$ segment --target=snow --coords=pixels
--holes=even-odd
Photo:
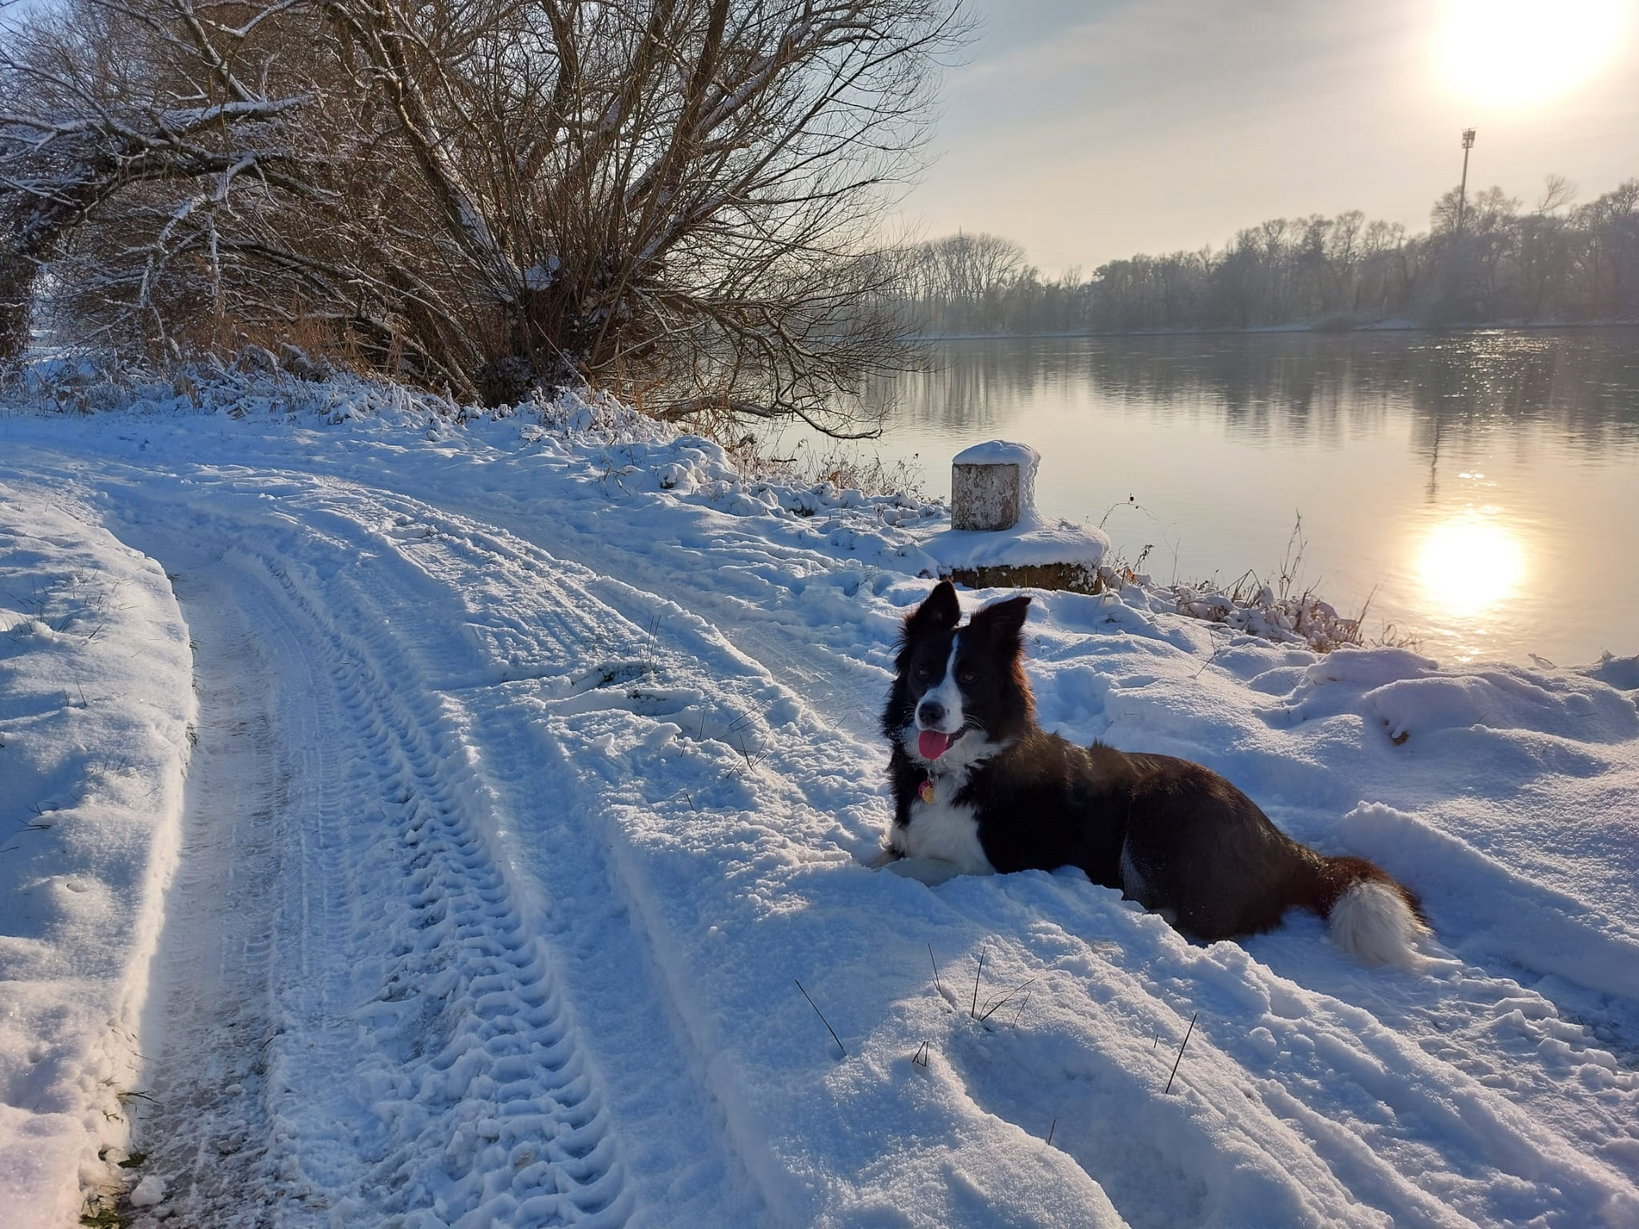
[[[150,1208],[162,1202],[166,1192],[166,1182],[156,1175],[148,1175],[140,1180],[129,1195],[129,1202],[133,1208]]]
[[[1025,444],[1002,440],[991,440],[972,445],[958,453],[953,459],[953,465],[983,465],[1012,464],[1018,466],[1027,493],[1033,493],[1033,481],[1039,467],[1040,455],[1034,448]],[[1024,504],[1033,504],[1033,499],[1025,499]]]
[[[945,530],[925,536],[919,544],[945,573],[954,568],[1019,567],[1063,563],[1098,568],[1110,547],[1109,537],[1097,528],[1070,521],[1045,521],[1032,507],[1012,528],[996,531]]]
[[[1444,667],[1403,649],[1314,650],[1178,614],[1141,593],[1035,593],[1026,641],[1043,723],[1072,737],[1192,757],[1230,776],[1299,840],[1376,859],[1420,894],[1446,958],[1418,975],[1349,961],[1306,915],[1247,942],[1197,946],[1074,871],[956,878],[936,887],[867,869],[889,816],[877,719],[901,618],[927,593],[948,519],[936,505],[745,474],[721,448],[595,398],[456,417],[437,399],[371,384],[215,373],[185,386],[53,390],[0,412],[0,1220],[25,1229],[72,1224],[85,1197],[124,1185],[134,1223],[341,1225],[1460,1225],[1639,1226],[1639,658],[1571,668]],[[35,403],[105,406],[94,415],[47,412]]]
[[[123,544],[70,496],[14,483],[0,470],[0,1208],[15,1208],[25,1224],[67,1224],[78,1215],[80,1174],[101,1148],[124,1139],[122,1094],[138,1087],[132,1038],[163,911],[165,882],[175,864],[192,702],[186,626],[160,565]]]

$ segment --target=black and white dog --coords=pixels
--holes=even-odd
[[[1325,917],[1338,944],[1364,962],[1416,968],[1424,962],[1417,948],[1430,935],[1415,896],[1376,865],[1360,857],[1325,857],[1285,836],[1234,784],[1199,764],[1170,756],[1121,752],[1098,743],[1084,749],[1040,728],[1022,661],[1027,595],[992,603],[959,627],[960,607],[952,584],[943,581],[906,620],[881,728],[893,747],[889,767],[896,810],[880,864],[933,884],[955,875],[1078,866],[1092,879],[1161,914],[1184,934],[1205,941],[1251,934],[1275,927],[1289,907],[1307,908]]]

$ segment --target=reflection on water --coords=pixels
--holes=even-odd
[[[1445,609],[1451,616],[1474,618],[1513,595],[1526,573],[1525,551],[1517,535],[1495,518],[1501,510],[1493,507],[1469,512],[1435,525],[1424,537],[1416,555],[1416,571],[1431,604]]]
[[[1349,430],[1403,408],[1412,411],[1414,445],[1432,460],[1451,435],[1489,431],[1499,422],[1551,422],[1577,446],[1598,450],[1614,439],[1639,441],[1639,330],[1548,332],[1406,333],[1201,335],[1133,338],[999,339],[933,345],[928,369],[877,383],[867,398],[873,405],[892,404],[900,422],[966,430],[1010,421],[1022,403],[1084,385],[1105,402],[1161,414],[1212,417],[1236,434],[1341,441]]]
[[[1446,661],[1543,655],[1565,663],[1592,661],[1600,651],[1639,652],[1639,570],[1630,565],[1626,539],[1639,524],[1639,329],[1589,329],[1557,332],[1291,334],[1006,340],[935,344],[928,368],[870,390],[876,404],[892,405],[879,451],[889,461],[919,458],[930,494],[948,492],[948,457],[968,443],[999,436],[1031,443],[1044,454],[1037,500],[1046,513],[1101,522],[1129,559],[1150,547],[1146,567],[1160,580],[1273,573],[1300,513],[1307,542],[1302,580],[1351,614],[1370,601],[1367,631],[1417,634],[1425,651]]]

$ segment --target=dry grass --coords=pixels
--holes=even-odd
[[[1368,637],[1364,630],[1375,587],[1355,616],[1346,616],[1318,595],[1319,581],[1304,580],[1304,563],[1308,543],[1299,514],[1283,554],[1267,579],[1251,568],[1226,585],[1215,580],[1175,581],[1161,586],[1142,571],[1152,547],[1147,544],[1133,561],[1117,557],[1099,570],[1103,586],[1118,592],[1131,585],[1170,602],[1178,613],[1278,642],[1303,644],[1317,652],[1329,652],[1340,647],[1398,647],[1416,650],[1421,644],[1419,636],[1387,623],[1375,637]]]
[[[744,474],[798,487],[828,484],[838,490],[856,489],[869,498],[902,495],[918,504],[935,502],[923,491],[921,467],[913,460],[885,461],[881,456],[839,444],[825,450],[800,447],[787,456],[778,455],[777,445],[749,434],[741,434],[736,438],[708,436],[724,446]]]

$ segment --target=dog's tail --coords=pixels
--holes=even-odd
[[[1335,943],[1365,964],[1389,964],[1416,972],[1428,963],[1420,948],[1433,935],[1415,894],[1392,878],[1386,871],[1366,859],[1349,856],[1323,857],[1321,879],[1312,908],[1326,918]]]

